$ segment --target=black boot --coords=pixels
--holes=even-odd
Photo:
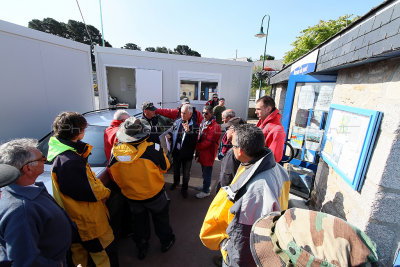
[[[143,260],[146,257],[149,245],[147,241],[141,240],[143,241],[138,242],[137,245],[138,252],[137,256],[139,260]]]

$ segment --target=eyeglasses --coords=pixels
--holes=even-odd
[[[38,159],[32,160],[25,163],[22,167],[28,164],[38,161],[46,162],[47,160],[47,158],[42,154],[40,158]]]
[[[235,148],[239,148],[239,146],[237,145],[232,144],[232,147]]]

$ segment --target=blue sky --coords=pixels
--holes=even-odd
[[[105,39],[110,42],[113,47],[120,47],[129,42],[139,45],[143,50],[147,47],[165,46],[172,49],[180,44],[184,44],[197,51],[204,57],[215,58],[234,58],[237,50],[238,57],[251,57],[257,60],[264,51],[265,39],[258,39],[253,36],[259,31],[262,17],[266,14],[270,15],[269,35],[266,53],[274,56],[278,59],[283,58],[284,54],[292,48],[290,44],[300,35],[300,31],[316,24],[321,20],[335,19],[345,14],[363,15],[384,0],[305,0],[301,1],[287,0],[263,1],[249,0],[245,1],[231,0],[202,0],[198,1],[186,0],[101,0],[103,15],[103,26]],[[1,0],[0,19],[27,27],[29,21],[33,19],[42,19],[48,17],[67,23],[68,19],[82,20],[75,0]],[[86,23],[101,29],[99,0],[78,0]],[[264,22],[264,32],[267,27],[267,18]]]

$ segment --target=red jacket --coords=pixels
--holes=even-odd
[[[166,109],[162,108],[156,110],[155,113],[171,119],[175,120],[178,118],[180,118],[180,108],[172,109]],[[197,124],[200,125],[203,119],[202,113],[195,109],[197,117]]]
[[[213,118],[212,121],[209,125],[203,127],[205,122],[203,121],[200,127],[199,138],[198,142],[196,146],[196,150],[198,153],[198,161],[201,165],[206,166],[212,166],[214,162],[217,152],[219,146],[219,142],[221,134],[221,128]]]
[[[219,101],[219,97],[215,102],[213,99],[208,100],[205,105],[208,106],[209,105],[213,107],[213,108],[218,105]]]
[[[281,161],[283,154],[283,149],[286,135],[285,134],[284,129],[280,122],[281,116],[278,109],[276,109],[263,121],[259,120],[257,125],[263,132],[265,139],[265,146],[272,150],[274,155],[276,163],[277,162]]]
[[[122,121],[114,119],[111,123],[109,127],[107,128],[106,129],[104,133],[104,144],[105,154],[107,159],[107,163],[109,160],[111,155],[111,151],[114,143],[117,142],[116,132],[117,132],[119,127],[122,122]]]
[[[221,141],[223,146],[221,150],[221,152],[224,156],[231,148],[231,141],[228,140],[226,132],[225,132],[224,136],[223,136]]]

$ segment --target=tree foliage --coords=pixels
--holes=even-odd
[[[186,45],[179,45],[174,49],[174,53],[179,55],[183,55],[192,56],[201,57],[201,53],[200,55],[198,52],[191,49]]]
[[[144,49],[146,50],[144,51],[152,52],[156,52],[156,49],[153,47],[148,47]]]
[[[141,51],[141,48],[137,45],[133,43],[127,43],[123,46],[125,47],[120,47],[124,49],[137,50]]]
[[[87,32],[84,23],[77,21],[73,20],[69,20],[67,24],[62,22],[58,22],[58,21],[51,18],[46,18],[42,20],[34,19],[28,23],[28,27],[37,30],[52,34],[75,41],[83,43],[90,45],[97,44],[102,45],[102,36],[99,30],[95,27],[91,25],[87,25],[88,30],[90,37]],[[105,46],[112,47],[109,42],[105,41]]]
[[[260,77],[259,73],[262,71],[262,67],[260,66],[257,67],[253,69],[251,86],[250,97],[255,97],[256,91],[257,90],[259,89],[260,83]],[[265,90],[267,95],[269,93],[271,86],[266,84],[263,80],[261,90]]]
[[[337,33],[346,27],[355,20],[359,18],[357,17],[352,18],[354,15],[344,15],[335,20],[324,21],[322,20],[317,24],[306,29],[300,32],[301,36],[296,37],[296,40],[291,44],[294,48],[290,51],[285,54],[284,59],[284,64],[289,63],[293,61],[307,53],[318,45]]]
[[[265,60],[274,60],[275,58],[276,57],[266,54],[265,56]],[[263,55],[260,55],[260,59],[258,60],[262,61],[264,57]]]
[[[164,46],[162,47],[157,47],[155,48],[155,52],[162,53],[173,54],[173,51],[172,50],[167,48]]]

